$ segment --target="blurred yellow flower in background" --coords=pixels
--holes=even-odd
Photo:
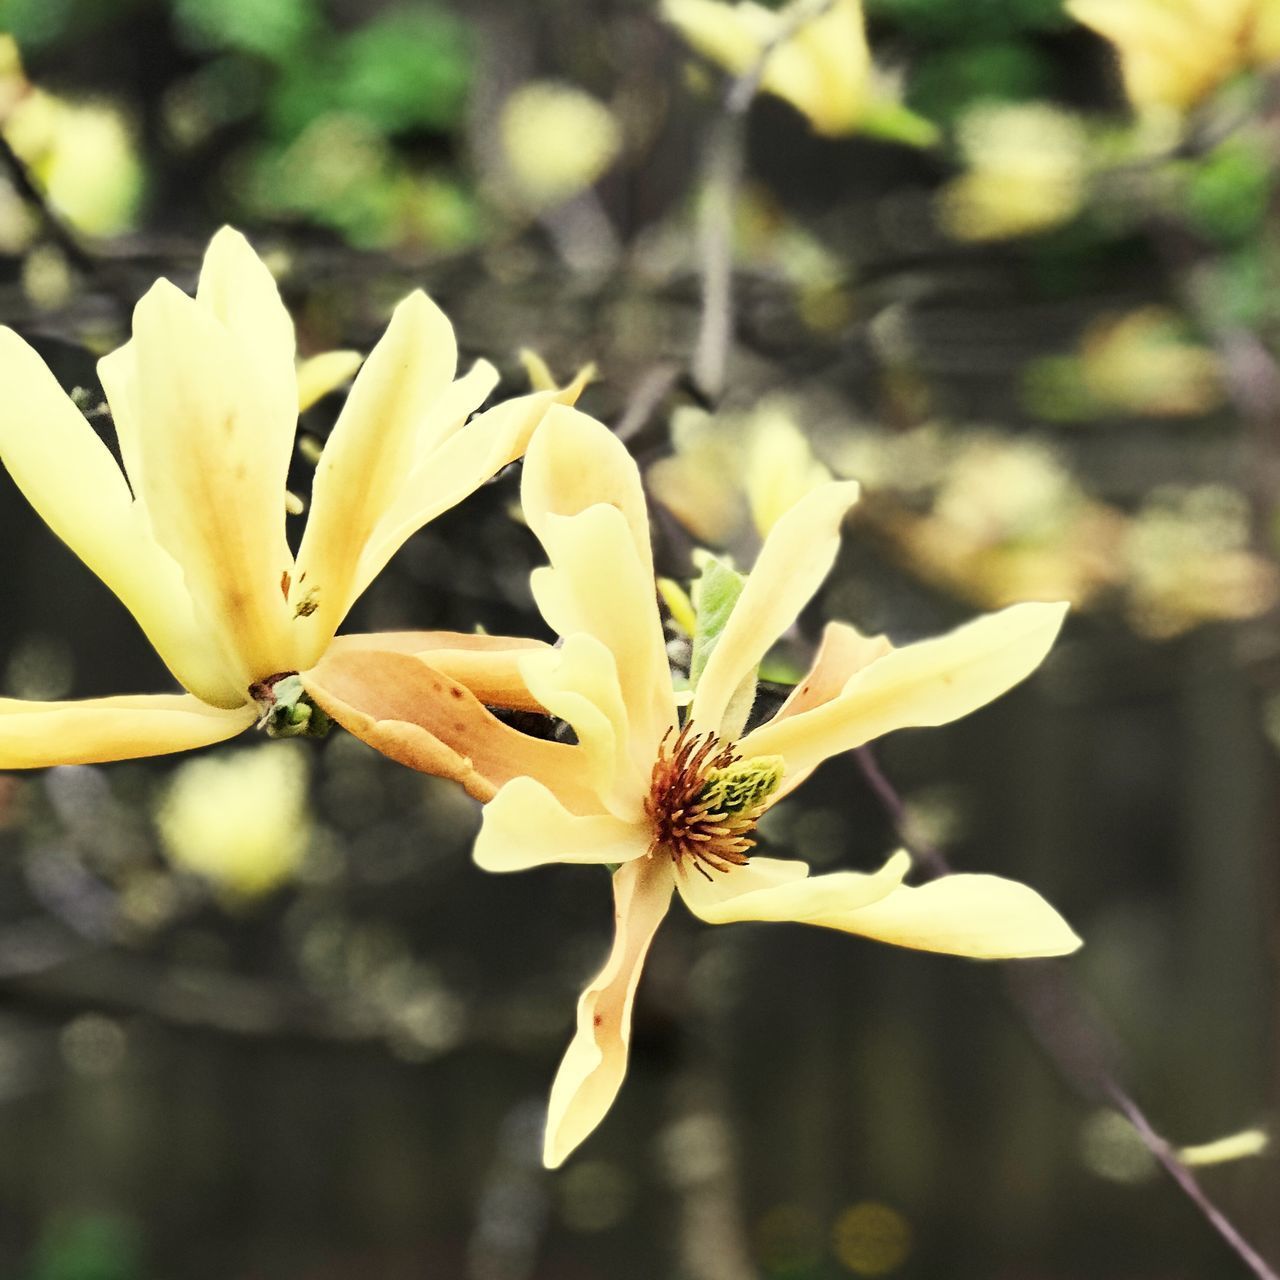
[[[1195,106],[1236,72],[1269,64],[1280,58],[1280,0],[1067,0],[1066,12],[1110,41],[1116,48],[1126,91],[1133,105],[1141,110],[1164,108],[1183,111]]]
[[[175,867],[194,873],[210,883],[222,898],[232,903],[259,897],[287,882],[296,872],[306,852],[311,829],[308,801],[309,772],[306,753],[279,745],[262,745],[189,760],[178,766],[159,800],[155,818],[165,852]]]
[[[939,194],[939,218],[948,233],[960,240],[982,241],[1031,234],[1056,226],[1075,216],[1084,201],[1087,175],[1087,141],[1082,123],[1068,112],[1044,103],[983,103],[966,113],[959,127],[958,141],[968,171],[948,183]]]
[[[947,183],[938,194],[938,217],[948,234],[964,241],[982,241],[1034,234],[1069,221],[1083,205],[1088,174],[1087,147],[1083,124],[1068,112],[1044,102],[985,102],[968,111],[960,122],[959,144],[968,171]]]
[[[0,699],[0,768],[93,762],[169,752],[221,741],[258,721],[281,733],[305,732],[311,711],[299,678],[333,645],[460,650],[469,683],[500,702],[511,648],[534,643],[479,636],[403,635],[333,638],[351,606],[409,536],[517,457],[550,404],[577,397],[582,385],[515,398],[467,420],[499,378],[485,360],[455,381],[457,350],[450,322],[421,291],[403,300],[357,377],[317,466],[308,520],[296,560],[285,537],[286,479],[301,404],[293,325],[269,271],[240,234],[224,227],[208,246],[195,299],[161,279],[135,307],[133,339],[98,362],[124,462],[121,467],[33,349],[11,330],[0,328],[0,460],[45,522],[125,604],[186,693],[49,703]],[[303,371],[308,395],[349,372],[351,359],[341,354]],[[436,772],[467,772],[468,763],[442,750]],[[438,696],[463,691],[442,675]]]
[[[652,464],[646,475],[652,493],[702,542],[721,547],[732,545],[754,532],[755,540],[765,536],[784,512],[806,494],[831,479],[831,471],[814,454],[808,438],[797,423],[798,409],[786,396],[768,396],[749,411],[711,414],[689,405],[676,410],[671,423],[672,454]]]
[[[554,81],[533,81],[515,90],[503,104],[498,125],[505,165],[521,201],[536,209],[559,204],[597,182],[619,154],[623,141],[621,125],[608,107],[573,85]]]
[[[777,11],[747,0],[662,0],[662,15],[695,51],[737,77],[751,70],[767,53],[760,88],[786,101],[803,114],[818,133],[837,137],[862,129],[884,134],[915,145],[928,145],[936,140],[936,128],[901,105],[899,84],[874,66],[867,41],[861,0],[799,0]]]
[[[71,101],[45,91],[27,82],[15,40],[0,34],[0,132],[40,186],[51,205],[79,231],[96,236],[115,235],[132,227],[142,194],[145,177],[132,132],[121,110],[107,102]]]

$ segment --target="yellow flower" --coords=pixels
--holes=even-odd
[[[553,862],[615,864],[616,935],[611,955],[579,1003],[577,1029],[551,1092],[544,1159],[553,1168],[586,1138],[606,1114],[625,1076],[633,996],[647,948],[675,893],[704,921],[769,920],[806,922],[922,949],[979,957],[1045,956],[1073,951],[1080,941],[1053,908],[1024,885],[988,875],[955,875],[916,888],[903,885],[911,860],[900,851],[874,874],[845,872],[809,877],[806,863],[752,856],[753,830],[763,812],[801,783],[824,760],[898,728],[948,723],[999,696],[1039,666],[1058,632],[1066,606],[1026,603],[980,619],[947,636],[898,649],[837,622],[829,626],[811,671],[773,718],[744,734],[758,663],[815,592],[835,560],[842,518],[858,492],[854,483],[828,483],[808,494],[775,524],[705,664],[684,722],[677,710],[656,600],[647,511],[637,468],[621,443],[602,425],[573,409],[552,409],[529,448],[523,479],[523,512],[551,560],[533,573],[534,599],[564,644],[519,659],[528,690],[544,708],[570,723],[578,739],[542,773],[533,768],[505,783],[486,807],[474,857],[486,870],[511,871]]]
[[[1110,41],[1116,48],[1127,94],[1137,109],[1170,108],[1180,111],[1193,107],[1239,70],[1266,65],[1280,57],[1280,2],[1276,0],[1067,0],[1068,13]]]
[[[233,903],[257,898],[286,882],[300,867],[310,836],[307,757],[304,752],[271,745],[194,758],[177,767],[157,810],[156,821],[166,853],[174,864],[211,882],[225,899]]]
[[[674,453],[653,463],[647,476],[653,492],[697,538],[717,546],[734,545],[752,528],[762,538],[786,509],[810,490],[831,479],[831,473],[815,455],[806,435],[796,423],[796,409],[782,397],[768,397],[747,413],[712,415],[690,405],[677,410],[670,427]]]
[[[268,270],[239,233],[225,227],[209,245],[194,300],[163,278],[137,303],[131,340],[98,363],[124,462],[123,470],[35,352],[11,330],[0,328],[0,459],[44,521],[126,605],[185,693],[43,703],[0,698],[0,769],[91,762],[165,753],[222,741],[261,718],[286,731],[302,728],[310,711],[297,680],[331,648],[438,649],[439,671],[465,674],[468,686],[498,702],[517,640],[426,634],[333,638],[351,605],[409,536],[521,454],[534,427],[557,398],[575,399],[581,385],[519,397],[466,421],[498,379],[484,360],[455,381],[456,345],[448,319],[421,291],[401,301],[381,339],[361,368],[316,470],[309,517],[296,561],[285,537],[285,485],[300,403],[293,325]],[[351,372],[350,356],[332,355],[319,365],[304,365],[302,379],[312,396]],[[442,751],[437,771],[449,774],[470,766]],[[335,713],[360,725],[353,710],[334,702]],[[454,681],[442,674],[436,696],[446,696]]]
[[[1087,140],[1081,123],[1070,114],[1046,103],[983,103],[968,112],[960,125],[959,140],[969,169],[946,185],[939,196],[939,214],[945,229],[959,240],[981,241],[1032,234],[1060,225],[1077,214],[1085,195]]]
[[[835,0],[770,51],[760,87],[791,103],[807,117],[818,132],[835,136],[850,132],[860,123],[871,94],[872,67],[860,0]],[[792,20],[789,12],[772,10],[746,0],[731,5],[720,0],[663,0],[662,13],[694,49],[738,76],[752,68]]]
[[[623,144],[621,125],[609,109],[588,94],[569,84],[545,80],[529,82],[514,91],[504,104],[497,127],[505,163],[520,200],[536,210],[561,203],[595,183],[615,160]]]

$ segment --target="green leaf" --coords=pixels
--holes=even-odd
[[[695,585],[696,624],[694,633],[690,669],[690,685],[695,689],[708,660],[715,648],[743,589],[747,578],[713,557],[708,557],[704,563],[701,577]]]

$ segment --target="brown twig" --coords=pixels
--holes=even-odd
[[[0,163],[21,199],[33,210],[44,233],[61,251],[70,263],[85,274],[96,272],[97,263],[70,229],[53,209],[24,162],[4,137],[0,134]]]
[[[1059,963],[1023,962],[1009,969],[1008,991],[1035,1039],[1068,1083],[1083,1096],[1104,1098],[1129,1121],[1147,1150],[1258,1280],[1280,1280],[1279,1275],[1209,1197],[1189,1167],[1179,1157],[1174,1147],[1159,1133],[1135,1099],[1120,1083],[1113,1063],[1113,1039],[1094,1012],[1088,1008]],[[878,765],[869,747],[860,747],[854,754],[860,771],[888,813],[903,847],[934,879],[954,871],[944,853],[913,830],[905,801]]]

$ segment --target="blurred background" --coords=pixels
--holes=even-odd
[[[1066,969],[1114,1037],[1122,1076],[1174,1144],[1202,1144],[1273,1120],[1280,1080],[1275,993],[1280,722],[1280,297],[1275,213],[1280,122],[1270,0],[1111,0],[1112,22],[1077,0],[866,0],[870,55],[845,29],[790,50],[746,115],[741,184],[720,186],[726,76],[746,70],[769,35],[770,13],[649,0],[2,0],[0,11],[0,318],[31,340],[111,441],[93,360],[126,338],[131,305],[160,273],[189,288],[207,237],[228,220],[246,231],[277,273],[306,351],[373,344],[395,298],[423,284],[454,319],[462,348],[503,368],[499,398],[526,389],[523,347],[564,375],[591,359],[601,371],[581,405],[624,433],[647,476],[661,572],[687,581],[698,546],[749,559],[778,510],[830,473],[864,482],[836,572],[764,673],[781,686],[801,672],[826,617],[913,640],[1015,599],[1072,599],[1067,632],[1041,673],[1006,698],[951,728],[897,734],[877,748],[919,834],[963,867],[1035,884],[1087,939]],[[1094,1041],[1023,967],[977,965],[790,926],[703,927],[677,912],[659,937],[639,993],[631,1076],[606,1123],[559,1173],[538,1166],[541,1111],[582,984],[599,966],[611,928],[607,877],[584,867],[487,878],[468,863],[477,806],[336,732],[323,742],[243,739],[192,757],[0,777],[0,1274],[31,1280],[747,1280],[888,1276],[986,1280],[1188,1280],[1246,1274],[1113,1111],[1076,1091],[1027,1031],[1026,1006],[1068,1058]],[[161,689],[169,679],[126,613],[0,479],[0,693],[36,699]],[[358,607],[348,629],[448,628],[543,635],[527,589],[537,544],[513,516],[518,477],[508,473],[411,541]],[[826,868],[878,866],[898,837],[853,760],[833,760],[765,825],[769,850]],[[1205,1185],[1265,1253],[1280,1258],[1280,1165],[1266,1153],[1203,1169]],[[738,335],[723,389],[690,377],[705,261],[717,234],[732,254]],[[330,395],[303,417],[302,437],[322,443],[341,401]],[[292,488],[305,495],[313,449],[300,451]],[[815,22],[862,19],[839,0]]]

